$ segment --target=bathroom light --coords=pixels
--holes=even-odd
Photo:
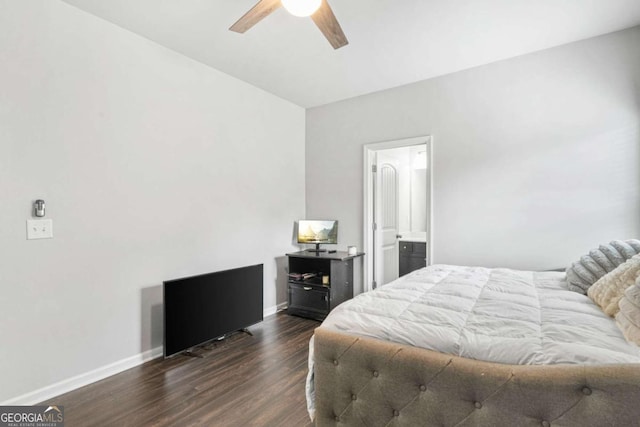
[[[290,13],[295,16],[302,17],[306,17],[311,15],[320,7],[322,0],[281,0],[283,7]]]

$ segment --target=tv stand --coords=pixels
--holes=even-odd
[[[323,320],[331,310],[341,303],[353,297],[354,283],[354,259],[364,256],[363,252],[355,255],[350,255],[346,252],[340,252],[330,253],[326,252],[313,254],[308,251],[287,254],[288,260],[288,270],[290,275],[288,279],[288,306],[287,310],[289,314],[305,317],[318,320]],[[313,273],[306,279],[302,278],[300,273]]]
[[[324,249],[320,249],[320,243],[316,243],[315,245],[316,245],[315,249],[307,249],[306,252],[312,252],[317,253],[328,252]]]

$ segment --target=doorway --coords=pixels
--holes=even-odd
[[[365,291],[371,290],[395,280],[399,274],[399,241],[425,242],[426,246],[426,265],[430,265],[432,256],[431,222],[432,140],[430,136],[421,137],[364,145],[364,245],[366,254],[365,261]]]

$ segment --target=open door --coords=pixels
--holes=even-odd
[[[424,243],[426,252],[425,260],[427,265],[431,264],[433,254],[432,227],[432,138],[427,136],[364,145],[364,205],[364,232],[364,292],[369,291],[395,280],[399,275],[399,248],[401,240]]]
[[[384,152],[379,152],[377,157],[376,174],[376,205],[374,211],[375,223],[377,224],[376,237],[377,244],[374,253],[377,268],[376,275],[378,285],[384,285],[398,278],[398,246],[399,228],[398,167],[397,160],[384,154]]]

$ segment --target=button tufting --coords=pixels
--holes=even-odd
[[[482,403],[480,402],[475,402],[474,404],[475,408],[480,409],[482,408]]]
[[[351,398],[353,401],[357,400],[357,396],[354,394],[352,394]]]
[[[373,371],[373,375],[374,377],[378,377],[379,375],[378,371]]]
[[[582,393],[587,396],[592,394],[592,390],[588,387],[585,387],[582,389]]]
[[[419,387],[421,391],[424,391],[422,392],[426,391],[426,386],[424,385],[420,385],[420,387]]]
[[[338,360],[334,360],[333,363],[333,364],[337,366],[338,364]]]
[[[541,422],[541,425],[544,427],[550,427],[551,423],[545,420]]]
[[[394,417],[398,417],[399,416],[399,412],[398,410],[394,410],[393,413]]]
[[[336,415],[334,419],[335,419],[335,421],[339,422],[340,421],[340,417]]]

